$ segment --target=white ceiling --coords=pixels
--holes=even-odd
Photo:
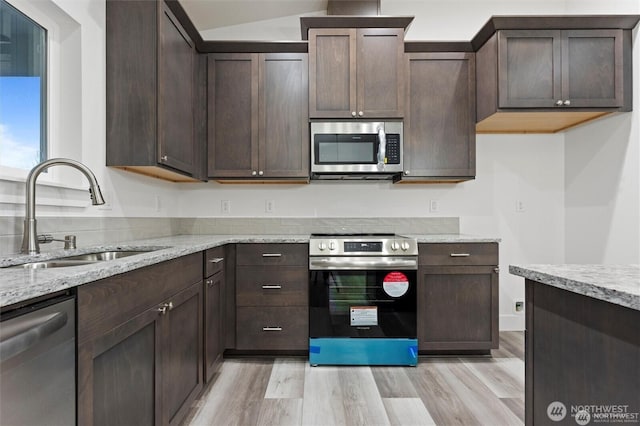
[[[327,7],[327,0],[179,0],[197,29],[201,32],[207,30],[223,27],[289,16],[306,14],[315,12],[326,11]]]

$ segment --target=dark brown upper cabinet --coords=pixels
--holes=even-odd
[[[404,59],[404,28],[312,28],[308,30],[309,44],[309,112],[310,118],[402,118],[404,114]]]
[[[269,181],[286,180],[307,182],[309,178],[308,77],[308,55],[304,53],[222,53],[209,55],[208,79],[208,174],[210,178],[226,182],[235,180],[246,181]]]
[[[510,17],[494,18],[496,30],[477,51],[477,133],[551,133],[561,131],[611,113],[631,110],[631,28],[637,24],[637,17],[591,16],[578,21],[569,17],[558,17],[547,19],[540,17]]]
[[[475,54],[471,52],[407,52],[406,73],[407,78],[406,111],[404,122],[404,146],[403,161],[405,169],[399,178],[399,182],[458,182],[475,178],[475,113]]]
[[[203,178],[200,132],[196,130],[195,115],[198,96],[200,68],[204,66],[197,56],[193,42],[168,5],[163,1],[130,1],[108,0],[106,4],[106,24],[107,140],[106,159],[107,165],[173,181],[194,181]]]

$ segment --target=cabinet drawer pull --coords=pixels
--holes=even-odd
[[[157,310],[161,315],[164,315],[169,311],[173,309],[173,303],[171,302],[167,303],[165,303],[161,304]]]
[[[262,330],[265,331],[282,331],[282,327],[263,327]]]
[[[265,289],[280,289],[283,287],[280,285],[262,285],[262,288]]]
[[[450,257],[468,257],[471,255],[468,253],[452,253],[451,252]]]
[[[280,257],[283,255],[280,253],[264,253],[263,252],[262,257],[269,258],[273,258]]]
[[[214,280],[212,279],[208,279],[207,281],[206,279],[206,284],[210,287],[212,287],[214,283]]]
[[[225,259],[223,258],[215,258],[207,260],[211,263],[215,264],[219,263]]]

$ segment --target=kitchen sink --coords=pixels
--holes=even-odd
[[[159,248],[155,248],[151,249],[129,250],[111,250],[68,256],[47,260],[32,262],[9,267],[11,268],[34,269],[55,268],[77,266],[92,264],[105,261],[114,260],[135,255],[146,253],[157,250]]]
[[[125,250],[121,251],[113,250],[111,251],[105,251],[72,256],[62,258],[61,260],[70,261],[81,261],[93,263],[94,262],[113,260],[121,258],[149,252],[154,250]]]

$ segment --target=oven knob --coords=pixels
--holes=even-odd
[[[399,246],[400,245],[396,242],[393,242],[391,245],[391,249],[394,251],[398,250]]]
[[[402,242],[401,247],[403,251],[407,251],[410,247],[409,243],[405,241],[406,242]]]
[[[327,247],[326,243],[322,242],[320,242],[318,246],[319,250],[324,251]]]
[[[334,241],[331,241],[329,244],[329,248],[330,250],[334,250],[336,249],[336,245]]]

